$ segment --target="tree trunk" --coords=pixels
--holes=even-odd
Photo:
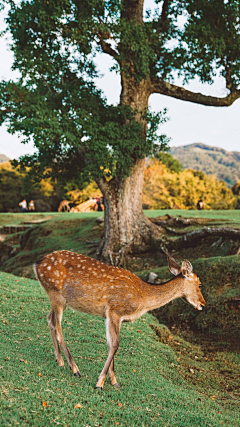
[[[103,241],[98,251],[99,256],[115,265],[122,264],[124,253],[133,251],[145,251],[153,236],[159,238],[162,228],[152,223],[144,214],[142,208],[142,194],[144,174],[145,159],[137,159],[127,178],[117,180],[113,179],[109,181],[102,179],[97,183],[104,196],[105,214],[105,224]],[[150,82],[146,80],[137,83],[134,78],[134,74],[126,76],[123,71],[121,75],[122,88],[120,100],[120,104],[124,105],[128,105],[133,109],[138,111],[136,118],[142,125],[142,134],[146,137],[146,122],[141,118],[141,113],[148,108],[148,100],[151,93]]]
[[[109,181],[103,179],[97,183],[102,192],[104,197],[105,214],[104,231],[104,238],[98,250],[98,256],[106,261],[110,262],[114,265],[119,265],[123,264],[123,257],[126,252],[137,251],[144,251],[150,243],[153,235],[159,238],[161,229],[151,222],[144,214],[142,208],[142,194],[144,170],[144,166],[145,160],[137,160],[134,167],[132,168],[130,176],[118,182],[113,179]]]

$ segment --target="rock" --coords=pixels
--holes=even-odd
[[[158,276],[156,273],[152,272],[150,274],[149,273],[148,282],[153,283],[155,283],[155,281]]]

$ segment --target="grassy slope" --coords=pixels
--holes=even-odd
[[[1,409],[2,426],[44,426],[49,425],[94,427],[95,426],[164,426],[179,427],[196,426],[201,427],[240,426],[239,402],[234,393],[227,394],[219,393],[214,382],[204,382],[210,372],[220,364],[220,357],[216,364],[204,365],[204,358],[199,349],[188,344],[171,337],[175,344],[171,346],[160,343],[153,329],[157,324],[153,317],[147,315],[132,324],[122,325],[120,350],[116,358],[116,371],[119,382],[124,386],[119,390],[113,389],[107,380],[103,393],[93,389],[106,358],[107,354],[103,319],[66,310],[63,321],[64,335],[83,376],[80,380],[72,376],[68,368],[61,370],[55,363],[52,344],[46,321],[49,304],[47,297],[36,281],[17,277],[7,273],[0,273],[0,287],[2,308],[0,325],[2,345],[0,349],[0,370],[2,390]],[[225,354],[222,363],[226,367],[239,364],[239,354]],[[195,373],[189,373],[189,367],[182,364],[180,348],[188,354],[184,359],[185,365],[189,363]],[[81,403],[81,408],[75,409],[77,403]],[[187,380],[189,375],[193,377],[191,381]],[[42,405],[47,401],[47,407]]]
[[[24,221],[44,220],[50,217],[56,220],[67,219],[78,219],[95,218],[103,216],[103,212],[77,213],[64,213],[53,212],[49,213],[23,213],[25,214],[17,213],[0,213],[0,228],[4,225],[15,225],[20,224]],[[152,218],[168,214],[172,216],[176,216],[191,217],[195,218],[197,217],[213,219],[224,219],[228,221],[233,222],[240,223],[240,210],[219,210],[215,211],[209,210],[202,211],[194,210],[176,210],[166,209],[164,210],[145,210],[144,212],[148,217]]]
[[[155,314],[161,323],[162,322],[173,325],[187,324],[213,335],[219,340],[228,338],[239,343],[240,325],[240,260],[237,254],[232,256],[218,257],[212,257],[208,259],[201,259],[193,261],[194,271],[199,276],[202,283],[202,292],[207,304],[203,311],[195,311],[191,306],[181,299],[179,299],[170,304],[155,310]],[[172,276],[167,267],[153,269],[162,280],[170,280]],[[144,278],[143,272],[138,271],[137,275]]]
[[[33,278],[32,271],[32,264],[43,255],[55,250],[65,249],[91,255],[91,249],[94,249],[94,241],[99,241],[103,226],[95,224],[96,217],[103,216],[103,213],[94,212],[92,213],[73,213],[19,214],[0,214],[0,228],[4,225],[16,225],[20,224],[24,221],[29,221],[47,220],[41,224],[35,226],[33,230],[28,231],[26,237],[22,236],[22,250],[13,257],[2,262],[2,270],[11,272],[15,274]],[[167,213],[171,215],[189,217],[201,217],[206,219],[225,220],[225,226],[239,227],[240,223],[240,211],[235,210],[231,211],[199,211],[167,210],[144,211],[150,217],[164,216]],[[146,270],[149,263],[152,271],[151,260],[145,256],[140,267],[140,259],[132,260],[132,267],[127,266],[134,271],[138,269],[142,269]],[[208,251],[208,246],[198,253],[196,257],[202,257],[205,250]],[[190,259],[192,259],[192,255],[185,251],[184,257],[187,258],[190,254]],[[9,239],[12,245],[12,237],[8,236],[5,242],[7,243]],[[187,231],[192,231],[195,227],[189,227]],[[6,251],[3,247],[2,254]],[[161,261],[156,261],[157,266]],[[28,239],[27,244],[24,243]]]

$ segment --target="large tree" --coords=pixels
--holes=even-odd
[[[24,0],[20,3],[11,0],[7,21],[7,26],[12,35],[12,49],[15,57],[14,68],[20,70],[21,78],[17,81],[1,82],[1,120],[7,122],[11,132],[20,131],[25,137],[25,142],[32,138],[39,152],[32,159],[26,157],[22,163],[35,165],[35,173],[51,166],[52,174],[67,172],[85,180],[90,177],[95,179],[104,196],[105,204],[105,235],[98,253],[106,258],[120,259],[124,248],[128,250],[135,246],[144,248],[149,242],[151,235],[158,233],[157,229],[144,215],[142,209],[142,189],[145,157],[164,147],[164,137],[156,138],[156,126],[165,119],[163,115],[153,116],[147,111],[150,94],[157,93],[178,99],[208,106],[229,106],[240,97],[238,86],[240,82],[240,37],[239,32],[240,0],[163,0],[155,0],[155,9],[146,11],[143,17],[144,0],[57,0]],[[95,88],[93,83],[97,73],[93,62],[96,52],[112,57],[115,70],[121,74],[121,95],[118,107],[108,106],[103,94]],[[217,73],[223,76],[226,82],[226,96],[219,98],[193,92],[183,87],[189,80],[198,76],[202,82],[212,83]],[[174,85],[175,76],[182,76],[183,86]]]

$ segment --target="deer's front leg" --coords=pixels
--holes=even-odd
[[[114,356],[118,349],[119,345],[120,326],[121,324],[120,318],[112,313],[109,313],[106,319],[106,331],[108,347],[108,357],[103,369],[97,381],[96,388],[102,389],[107,375],[108,371],[110,376],[111,384],[115,386],[118,386],[114,371],[114,366],[113,362]]]

